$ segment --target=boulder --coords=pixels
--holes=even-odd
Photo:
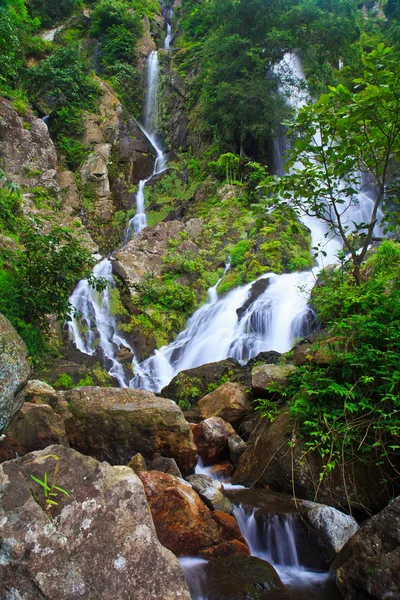
[[[183,385],[189,385],[198,389],[198,398],[202,398],[227,381],[239,383],[248,388],[250,387],[251,379],[247,368],[242,366],[234,359],[225,359],[225,360],[182,371],[176,376],[171,381],[167,386],[162,389],[161,395],[175,400],[180,398]]]
[[[139,453],[136,453],[131,459],[128,464],[129,467],[134,470],[137,474],[141,472],[142,471],[146,471],[148,470],[146,462],[143,456]]]
[[[0,569],[1,590],[5,598],[64,600],[96,600],[154,600],[154,598],[191,600],[188,592],[179,563],[170,551],[162,547],[158,540],[141,482],[129,467],[113,467],[62,446],[51,446],[43,450],[0,465],[0,522],[1,526]],[[59,457],[56,484],[68,492],[69,496],[58,492],[50,520],[43,503],[42,488],[33,482],[30,475],[43,480],[45,472],[52,481],[56,462],[51,455]]]
[[[252,377],[252,389],[254,396],[264,398],[270,396],[271,392],[268,392],[266,388],[271,384],[275,384],[279,386],[285,386],[288,376],[295,371],[294,365],[265,364],[256,366],[252,370],[251,379]]]
[[[368,462],[355,461],[344,471],[340,466],[333,470],[319,483],[319,475],[322,470],[322,460],[318,452],[304,454],[304,443],[291,420],[287,406],[283,404],[273,423],[266,419],[261,420],[248,441],[248,447],[239,460],[232,482],[250,487],[257,484],[271,487],[274,490],[292,494],[294,489],[297,497],[345,509],[350,508],[375,512],[383,508],[389,500],[391,491],[380,484],[382,473],[375,464],[374,457]],[[388,467],[384,470],[394,478],[396,473]]]
[[[245,417],[241,423],[238,428],[238,432],[242,439],[247,442],[251,435],[259,424],[262,419],[262,415],[260,411],[254,411]]]
[[[146,459],[151,459],[155,453],[175,459],[179,468],[184,475],[191,474],[197,462],[197,452],[190,429],[179,407],[171,400],[160,398],[149,392],[140,390],[121,388],[82,387],[59,393],[60,398],[67,402],[71,417],[66,419],[66,430],[71,446],[85,454],[93,456],[99,460],[106,460],[112,464],[127,464],[135,453],[140,452]]]
[[[21,397],[15,397],[28,380],[30,373],[30,367],[28,361],[28,352],[25,344],[8,319],[0,313],[0,432],[5,428],[12,417],[19,409],[23,401]]]
[[[252,412],[253,406],[250,396],[245,387],[241,384],[229,382],[224,384],[198,401],[198,405],[202,418],[206,419],[210,417],[219,417],[233,425],[238,423],[248,414]]]
[[[400,495],[379,513],[370,519],[349,539],[336,558],[331,568],[336,578],[337,585],[346,600],[383,600],[400,598]]]
[[[174,476],[182,479],[182,475],[177,465],[175,460],[172,458],[167,458],[162,456],[158,454],[155,454],[152,461],[150,462],[148,470],[152,470],[166,473]]]
[[[57,403],[57,393],[55,389],[48,384],[42,381],[38,380],[29,380],[26,385],[21,392],[23,402],[26,402],[34,404],[45,404],[53,406]]]
[[[20,456],[26,452],[18,440],[16,440],[8,435],[4,434],[0,436],[0,463],[6,461],[11,460]]]
[[[248,548],[242,537],[234,539],[227,534],[227,530],[220,525],[211,512],[188,483],[171,475],[153,471],[140,473],[139,476],[143,483],[153,517],[154,522],[160,542],[177,556],[199,556],[207,559],[211,554],[229,555],[233,553],[249,554]]]
[[[249,295],[247,299],[243,305],[238,309],[236,311],[239,321],[246,311],[269,286],[270,284],[270,278],[264,278],[256,281],[251,287],[249,291]]]
[[[211,510],[216,510],[231,514],[233,511],[233,507],[229,499],[224,495],[222,483],[206,475],[195,474],[187,477],[187,480],[205,503]]]
[[[19,442],[24,449],[24,453],[30,452],[43,449],[50,445],[58,445],[69,446],[63,418],[54,412],[50,406],[45,404],[36,404],[25,402],[18,413],[12,419],[7,430],[7,434],[11,436]]]
[[[214,478],[221,480],[225,480],[231,478],[235,470],[235,466],[229,459],[220,463],[210,466],[210,472]]]
[[[205,466],[214,464],[228,453],[228,438],[236,433],[231,425],[218,417],[212,417],[199,423],[191,426],[195,443],[197,447],[199,456]]]
[[[236,556],[231,556],[212,560],[205,566],[205,576],[207,588],[207,600],[247,600],[251,599],[264,600],[288,600],[288,594],[275,569],[267,562],[256,557]]]
[[[247,443],[238,435],[236,434],[228,437],[228,443],[229,453],[233,463],[237,465],[240,457],[245,451],[247,447]]]

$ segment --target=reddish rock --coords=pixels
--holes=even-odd
[[[223,556],[246,553],[244,547],[249,551],[239,531],[237,540],[233,539],[234,526],[230,520],[228,526],[218,512],[217,519],[191,487],[172,475],[162,473],[155,471],[138,473],[143,484],[160,542],[177,556]]]
[[[250,552],[248,546],[244,543],[237,540],[230,541],[225,541],[218,545],[207,549],[199,551],[199,556],[204,559],[209,560],[213,558],[221,558],[227,556],[237,555],[246,556],[250,556]]]
[[[230,541],[235,539],[245,544],[247,544],[241,533],[240,528],[235,517],[231,515],[221,511],[215,510],[212,515],[215,522],[222,528],[224,535],[225,539]]]
[[[228,438],[236,433],[231,425],[218,417],[211,417],[191,427],[200,458],[205,466],[214,464],[228,452]]]
[[[24,449],[24,453],[45,449],[48,445],[58,444],[65,446],[69,446],[63,418],[54,412],[50,406],[45,404],[36,404],[25,402],[18,413],[14,416],[6,432],[18,441]]]
[[[201,412],[201,416],[205,419],[215,416],[220,418],[232,424],[238,424],[245,416],[253,411],[253,406],[250,395],[247,391],[246,387],[237,383],[228,382],[219,387],[214,391],[202,398],[198,403],[198,407]]]
[[[19,441],[7,435],[8,436],[0,436],[0,463],[17,458],[19,456],[23,455],[25,452]]]
[[[232,462],[228,460],[218,464],[216,464],[211,467],[211,472],[214,477],[218,479],[228,479],[233,476],[235,470],[235,466]]]

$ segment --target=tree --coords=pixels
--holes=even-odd
[[[321,96],[317,102],[301,109],[294,123],[290,124],[292,131],[298,136],[291,151],[288,166],[292,173],[283,178],[271,178],[266,187],[277,189],[276,201],[286,200],[301,213],[321,219],[327,223],[330,231],[342,238],[345,251],[349,254],[356,283],[360,283],[360,268],[372,239],[379,209],[383,204],[387,204],[393,194],[389,188],[390,166],[400,159],[400,66],[392,54],[392,49],[379,44],[377,48],[363,57],[364,75],[354,81],[354,91],[342,85],[330,88],[330,92]],[[374,202],[369,219],[360,223],[352,222],[351,208],[357,206],[360,191],[365,180],[374,187]]]

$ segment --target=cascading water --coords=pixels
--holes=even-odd
[[[70,302],[79,317],[74,316],[68,323],[70,334],[78,350],[86,354],[94,355],[98,347],[102,356],[109,367],[109,373],[118,380],[121,387],[127,387],[128,383],[122,366],[118,361],[116,356],[119,350],[124,347],[129,349],[133,353],[129,343],[118,334],[116,320],[110,313],[110,291],[115,285],[112,276],[112,265],[110,260],[106,258],[94,267],[93,274],[96,278],[103,278],[107,283],[107,287],[100,293],[90,286],[88,280],[81,280],[70,298]]]
[[[112,262],[107,258],[94,267],[93,276],[106,279],[107,287],[100,295],[90,286],[88,280],[81,280],[69,300],[76,314],[69,323],[70,337],[81,352],[91,355],[96,354],[103,358],[112,376],[116,377],[121,387],[127,387],[129,382],[125,374],[123,366],[118,362],[117,353],[123,347],[127,348],[133,353],[131,346],[122,336],[117,333],[117,324],[110,310],[110,289],[115,286],[112,275]],[[152,177],[161,173],[166,167],[166,160],[153,131],[140,128],[156,152],[156,157],[152,175],[147,179],[140,181],[136,198],[136,214],[129,222],[125,232],[124,240],[125,244],[129,242],[132,234],[136,236],[146,225],[144,189],[147,183]],[[156,122],[157,104],[158,66],[158,52],[152,52],[149,59],[148,72],[148,86],[145,109],[145,122],[150,127]],[[132,365],[137,366],[134,358]]]

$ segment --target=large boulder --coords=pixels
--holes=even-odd
[[[240,533],[238,526],[221,525],[219,514],[215,520],[214,515],[208,508],[188,483],[171,475],[154,471],[138,473],[143,483],[153,517],[158,537],[162,544],[174,552],[178,556],[199,556],[207,559],[213,556],[224,556],[232,554],[249,554],[248,548]],[[234,518],[226,515],[229,519],[235,523]]]
[[[224,495],[222,484],[217,480],[209,476],[201,474],[196,474],[188,476],[187,480],[205,503],[211,510],[216,510],[228,513],[233,513],[233,507],[229,499]]]
[[[23,401],[34,404],[47,404],[53,407],[57,402],[57,393],[55,389],[45,382],[38,380],[30,380],[23,389],[21,393]]]
[[[248,369],[244,367],[234,359],[224,359],[226,360],[208,364],[182,371],[176,376],[171,381],[161,392],[161,396],[177,400],[181,398],[185,388],[197,388],[198,392],[196,398],[201,398],[213,391],[227,381],[243,384],[247,389],[251,384],[251,379]]]
[[[212,465],[228,455],[228,437],[235,435],[235,431],[231,425],[218,417],[211,417],[195,425],[191,425],[195,443],[197,447],[199,456],[205,466]]]
[[[135,453],[139,452],[147,459],[151,459],[155,453],[174,458],[183,475],[188,475],[193,471],[197,461],[197,452],[190,429],[179,407],[171,400],[160,398],[149,392],[140,390],[116,388],[83,387],[60,393],[60,398],[67,402],[70,415],[66,420],[66,430],[71,446],[85,454],[93,456],[99,460],[106,460],[112,464],[127,464]]]
[[[79,598],[90,600],[154,600],[154,598],[191,600],[177,559],[159,543],[141,482],[129,467],[112,467],[63,446],[51,446],[46,449],[0,465],[0,518],[2,542],[0,546],[0,574],[2,598],[23,598],[27,600],[75,600]],[[42,488],[31,480],[31,474],[42,481],[46,472],[50,482],[53,476],[56,462],[52,455],[59,456],[56,484],[68,492],[69,497],[60,492],[56,498],[58,505],[53,506],[51,520],[44,508]]]
[[[43,449],[50,445],[58,444],[59,445],[69,446],[63,418],[54,412],[50,406],[45,404],[36,404],[25,402],[22,406],[18,413],[14,416],[7,429],[7,434],[19,442],[23,448],[25,453]]]
[[[269,486],[273,489],[291,494],[295,490],[297,497],[343,508],[365,509],[375,512],[382,509],[390,499],[390,490],[383,487],[380,482],[382,475],[374,461],[362,462],[355,462],[347,469],[335,468],[320,483],[319,476],[323,468],[321,457],[317,452],[304,452],[304,443],[291,419],[286,405],[282,405],[278,415],[272,423],[267,419],[261,420],[248,441],[248,447],[239,460],[232,482],[250,487],[259,484]]]
[[[15,397],[28,380],[30,373],[30,367],[28,361],[28,352],[25,344],[7,318],[0,314],[0,432],[5,428],[12,417],[19,409],[24,399]]]
[[[270,396],[270,392],[267,391],[267,386],[274,384],[280,386],[280,385],[284,386],[286,384],[287,378],[290,374],[294,372],[295,368],[293,365],[263,364],[254,367],[252,371],[252,390],[255,397],[266,397]]]
[[[332,566],[332,571],[335,575],[337,584],[345,600],[383,600],[400,598],[400,495],[389,504],[386,508],[366,522],[354,536],[350,538],[337,557]]]
[[[236,383],[229,382],[224,384],[198,401],[198,406],[202,418],[205,419],[216,416],[234,425],[240,422],[247,414],[251,413],[253,409],[253,405],[251,401],[251,397],[247,390],[243,385]]]

